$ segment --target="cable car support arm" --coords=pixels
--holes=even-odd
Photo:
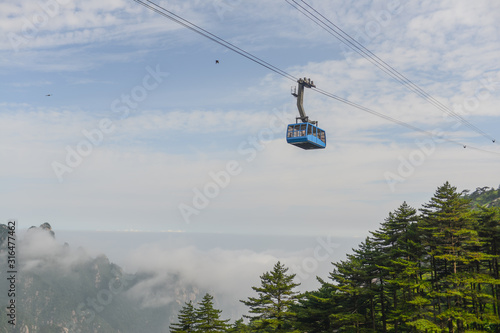
[[[297,98],[297,106],[300,116],[300,117],[295,118],[298,120],[299,118],[302,122],[317,125],[317,121],[309,121],[309,119],[305,112],[303,105],[304,91],[304,87],[310,88],[315,87],[314,82],[309,79],[304,78],[298,80],[298,89],[293,91],[291,94]]]

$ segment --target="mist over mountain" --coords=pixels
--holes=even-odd
[[[187,301],[198,302],[206,291],[213,294],[215,306],[223,310],[223,317],[233,321],[240,318],[248,309],[238,301],[245,298],[252,292],[251,287],[258,283],[260,274],[270,268],[278,260],[283,259],[292,269],[299,271],[303,289],[312,288],[316,275],[325,275],[331,261],[346,254],[355,242],[342,243],[330,237],[256,236],[234,235],[85,232],[60,232],[53,230],[49,222],[18,233],[17,248],[17,260],[19,267],[16,284],[16,332],[122,332],[142,332],[146,327],[148,332],[169,332],[168,326],[176,317],[178,310]],[[329,246],[330,254],[312,267],[307,266],[314,257],[314,248]],[[0,223],[0,238],[3,243],[0,267],[6,267],[7,226]],[[8,281],[3,279],[0,283],[0,302],[7,305]],[[0,317],[0,332],[12,332],[6,316]]]
[[[122,233],[118,236],[112,233],[81,233],[79,238],[71,238],[69,233],[62,232],[69,243],[62,243],[49,223],[44,223],[37,227],[31,227],[15,242],[18,267],[15,284],[16,320],[15,330],[8,322],[8,316],[0,316],[0,332],[19,332],[23,333],[44,332],[102,332],[106,333],[169,332],[169,324],[175,321],[178,312],[184,303],[189,301],[198,302],[205,293],[209,292],[215,296],[214,302],[216,307],[223,310],[222,317],[233,322],[241,317],[247,309],[238,301],[252,294],[251,286],[258,285],[259,275],[267,270],[278,260],[283,260],[296,276],[301,292],[317,288],[312,282],[318,276],[324,278],[331,269],[331,262],[342,260],[360,240],[355,238],[345,241],[327,236],[314,238],[269,236],[251,237],[241,235],[167,234]],[[500,202],[500,189],[489,187],[479,187],[472,191],[463,191],[463,196],[469,199],[471,208],[488,207],[498,207]],[[0,267],[7,267],[7,239],[9,230],[6,225],[0,223]],[[0,283],[0,303],[8,304],[9,280],[1,278]],[[71,246],[78,239],[86,239],[90,242],[85,246]],[[107,251],[122,264],[116,264],[107,255]],[[92,254],[88,252],[87,246],[94,246]]]
[[[90,257],[83,248],[74,249],[66,243],[62,245],[56,241],[55,233],[47,222],[38,227],[33,227],[28,230],[22,239],[17,242],[19,269],[17,273],[15,285],[16,322],[15,331],[5,315],[0,318],[0,332],[103,332],[115,333],[140,332],[147,326],[149,332],[168,332],[168,324],[175,314],[180,304],[190,300],[196,300],[199,292],[195,287],[187,288],[173,275],[161,281],[161,293],[153,296],[141,293],[145,286],[159,278],[153,274],[144,273],[136,274],[127,274],[117,265],[111,263],[105,255]],[[1,278],[0,287],[1,291],[0,298],[2,304],[7,304],[8,281]],[[1,267],[6,267],[6,245],[4,241],[1,259]],[[167,297],[169,301],[150,303],[163,297]],[[3,224],[0,229],[4,240],[6,228]]]

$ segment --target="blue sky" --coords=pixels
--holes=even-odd
[[[460,190],[499,185],[499,156],[432,139],[308,90],[305,99],[306,112],[327,132],[328,146],[323,151],[304,151],[285,143],[286,122],[293,122],[298,113],[289,89],[296,84],[146,9],[131,0],[83,1],[58,0],[24,1],[0,4],[0,72],[2,76],[0,110],[0,205],[4,221],[13,217],[24,227],[48,222],[56,229],[83,230],[169,231],[235,233],[364,236],[405,200],[417,208],[431,197],[437,187],[448,180]],[[463,113],[464,118],[499,140],[500,71],[498,67],[500,4],[494,1],[310,1],[311,5],[441,102]],[[257,0],[159,1],[162,6],[295,76],[313,78],[317,87],[392,117],[473,147],[500,153],[498,143],[494,144],[407,90],[364,59],[340,46],[339,42],[282,0],[270,1]]]

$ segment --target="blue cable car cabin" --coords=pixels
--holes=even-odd
[[[289,124],[287,130],[287,143],[294,145],[303,149],[321,149],[326,147],[326,135],[325,131],[314,125],[310,123],[298,123],[294,124]]]

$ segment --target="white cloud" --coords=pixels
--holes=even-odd
[[[129,269],[146,278],[131,289],[127,295],[138,300],[146,307],[155,307],[175,302],[177,296],[174,290],[190,290],[193,286],[201,295],[190,295],[192,301],[199,301],[205,292],[214,295],[217,303],[216,307],[223,310],[223,317],[236,319],[247,313],[248,309],[238,300],[245,300],[251,296],[257,296],[251,287],[261,285],[260,276],[267,271],[271,271],[274,266],[279,260],[289,268],[289,275],[294,273],[292,267],[300,267],[302,276],[305,277],[302,266],[303,259],[307,257],[313,258],[311,249],[306,249],[293,253],[284,254],[280,251],[272,251],[258,252],[251,250],[230,250],[218,248],[203,251],[198,248],[191,246],[174,249],[169,249],[158,244],[150,244],[138,248],[127,260],[125,265]],[[298,290],[311,290],[316,286],[314,273],[325,274],[324,269],[318,270],[318,266],[314,271],[307,273],[308,280],[303,280],[297,275],[294,281],[302,284]],[[319,263],[329,268],[331,262],[327,261]]]
[[[101,118],[83,112],[35,108],[29,105],[4,105],[9,111],[1,115],[2,159],[10,161],[0,168],[2,176],[24,185],[15,187],[2,200],[12,210],[25,213],[25,199],[30,199],[30,219],[38,215],[51,217],[56,206],[60,223],[84,223],[89,227],[108,225],[107,229],[138,229],[134,221],[147,219],[149,225],[146,230],[156,229],[229,230],[250,230],[246,225],[249,216],[256,214],[254,207],[259,207],[259,214],[251,224],[257,229],[265,229],[271,220],[275,221],[274,232],[286,224],[290,233],[317,233],[329,226],[328,216],[341,214],[343,219],[350,219],[346,207],[356,207],[359,196],[368,201],[387,197],[386,209],[390,211],[405,193],[392,193],[384,175],[385,171],[397,174],[400,157],[407,159],[417,147],[414,141],[430,139],[359,111],[332,105],[332,100],[318,98],[318,94],[307,91],[306,108],[328,133],[328,148],[321,152],[306,152],[286,144],[283,132],[276,132],[263,151],[254,150],[256,159],[247,163],[250,154],[238,152],[238,147],[251,148],[249,137],[259,141],[259,129],[269,126],[272,116],[264,112],[228,111],[201,111],[173,112],[145,111],[116,122],[116,130],[104,138],[72,173],[64,174],[64,184],[60,184],[50,164],[54,161],[65,162],[67,145],[76,149],[77,144],[85,140],[82,129],[94,129]],[[444,153],[457,154],[464,165],[468,165],[470,156],[480,155],[452,144],[443,144],[407,177],[396,185],[397,191],[417,185],[420,191],[431,191],[453,174],[439,168],[433,171],[427,167],[437,160],[455,170],[462,164],[449,162]],[[195,188],[201,189],[212,180],[208,174],[224,171],[228,160],[238,160],[244,172],[231,178],[231,182],[190,225],[184,223],[178,207],[181,203],[192,204]],[[432,130],[446,123],[437,111],[429,111],[414,98],[406,97],[416,108],[403,119],[411,122],[420,121]],[[366,223],[377,225],[381,219],[366,221],[379,207],[369,205],[356,216],[357,222],[343,234],[354,234]],[[387,97],[373,97],[377,103],[389,106],[382,111],[400,119],[404,103]],[[316,223],[310,230],[301,224],[302,218],[288,209],[298,206],[316,207],[310,215]],[[462,126],[449,135],[467,143],[476,135]],[[477,163],[487,170],[494,167],[487,158]],[[458,176],[458,186],[466,183]],[[419,113],[428,116],[422,120]],[[173,149],[182,142],[182,148]],[[288,110],[291,117],[296,111]],[[419,179],[426,174],[425,182]],[[300,182],[303,176],[308,181]],[[360,192],[351,192],[356,187]]]
[[[64,247],[46,230],[36,228],[27,230],[19,242],[19,259],[22,271],[49,271],[53,269],[64,271],[68,271],[76,265],[81,264],[91,259],[83,249],[72,249],[69,247]]]
[[[55,83],[60,72],[72,70],[70,82],[108,82],[103,92],[105,104],[64,107],[42,101],[0,104],[0,156],[6,162],[0,166],[0,176],[7,180],[9,191],[0,197],[5,209],[32,218],[39,216],[56,217],[60,223],[80,225],[86,228],[137,229],[137,220],[148,221],[147,229],[239,230],[244,232],[272,227],[274,233],[286,225],[289,232],[319,233],[331,226],[330,216],[339,216],[341,220],[352,219],[351,210],[358,212],[350,230],[342,230],[346,235],[379,223],[385,213],[414,189],[425,197],[452,175],[460,188],[494,178],[495,162],[488,157],[444,144],[397,187],[397,193],[392,193],[384,178],[384,171],[397,172],[400,157],[408,158],[416,146],[413,140],[426,138],[379,118],[308,90],[304,101],[307,114],[327,130],[328,148],[321,152],[306,152],[287,145],[284,138],[284,127],[252,162],[245,161],[250,156],[238,152],[239,145],[257,137],[261,129],[269,126],[273,109],[285,109],[292,123],[297,111],[288,87],[296,84],[273,74],[262,75],[251,72],[255,67],[239,68],[238,76],[228,81],[215,76],[223,71],[190,72],[191,60],[199,52],[217,52],[203,44],[194,50],[189,47],[202,39],[131,2],[117,1],[110,3],[91,1],[61,6],[61,14],[52,18],[23,51],[13,58],[8,41],[4,41],[3,71],[14,68],[10,81],[32,92],[36,84]],[[281,66],[294,75],[311,77],[320,88],[387,115],[431,131],[440,128],[465,144],[482,146],[484,141],[464,126],[455,129],[447,116],[396,83],[368,62],[356,56],[349,62],[336,52],[337,41],[309,22],[284,2],[239,3],[220,18],[212,3],[175,1],[164,4],[170,9],[230,39]],[[484,75],[491,74],[497,82],[500,78],[496,68],[498,11],[489,9],[488,3],[427,2],[405,3],[400,12],[366,43],[373,51],[445,104],[465,106],[477,93]],[[141,71],[123,92],[128,93],[144,77],[142,58],[158,53],[152,64],[178,59],[170,68],[173,75],[126,119],[114,121],[116,128],[60,185],[51,167],[52,161],[65,161],[67,144],[73,148],[85,138],[81,130],[95,128],[102,118],[116,116],[109,108],[110,102],[122,92],[117,74]],[[211,180],[209,173],[223,170],[228,160],[240,161],[243,170],[200,215],[196,223],[185,227],[178,209],[178,203],[193,201],[193,188],[201,188]],[[317,1],[314,5],[353,35],[364,29],[388,5],[380,0],[348,3]],[[1,26],[4,31],[19,32],[25,19],[41,10],[36,3],[23,1],[17,5],[0,4]],[[499,88],[496,84],[494,90],[483,90],[478,106],[464,114],[472,122],[498,116]],[[477,167],[485,170],[480,176],[472,172],[470,156],[477,158]],[[254,75],[250,85],[234,86],[250,74]],[[316,226],[309,228],[302,223],[310,214]],[[202,107],[205,96],[212,96],[210,106]],[[489,120],[487,132],[499,133]],[[44,77],[33,79],[30,74],[41,71]],[[174,80],[174,73],[182,73],[180,84]],[[167,50],[181,50],[179,54],[161,53]],[[156,98],[164,99],[158,105],[150,106]],[[457,177],[455,169],[471,177]],[[380,197],[387,200],[381,213]],[[96,67],[103,70],[102,76],[96,77]],[[67,106],[78,103],[67,99]],[[242,16],[248,19],[239,26]]]

